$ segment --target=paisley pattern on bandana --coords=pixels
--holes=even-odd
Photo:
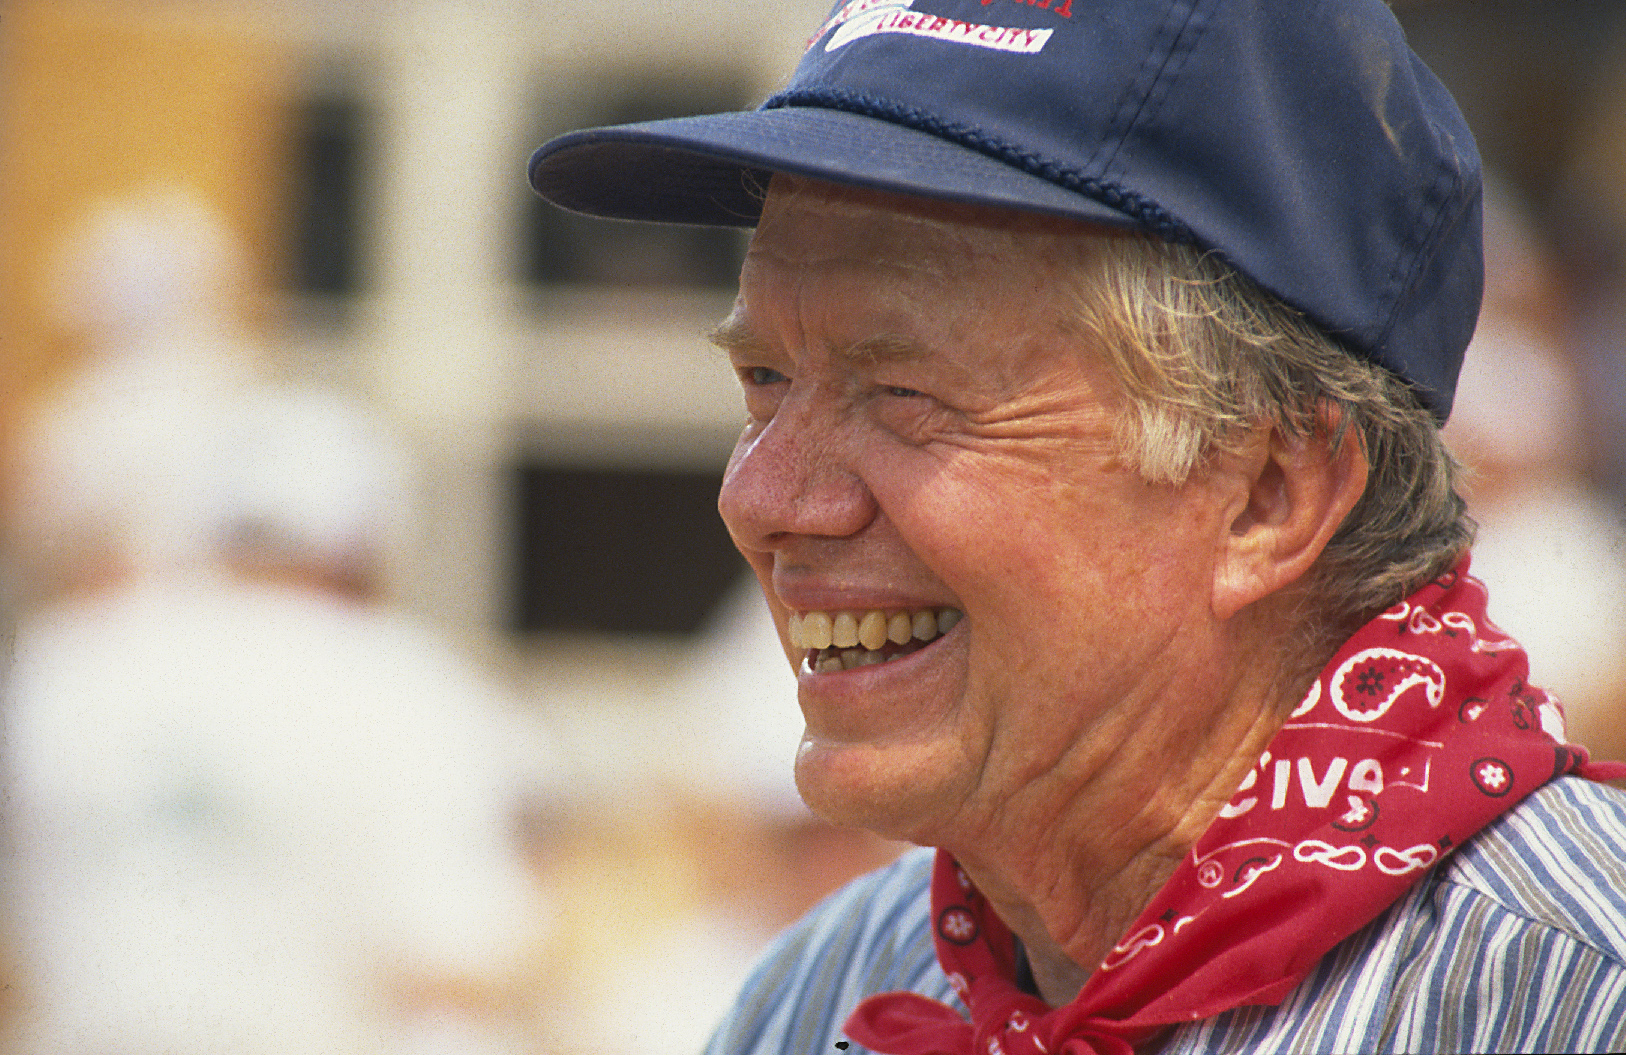
[[[1486,592],[1463,562],[1365,626],[1338,651],[1190,853],[1070,1003],[1056,1010],[1015,986],[1015,939],[949,855],[939,850],[932,886],[937,956],[952,986],[972,1013],[970,1022],[946,1005],[912,993],[884,993],[862,1002],[845,1024],[848,1037],[887,1055],[1123,1055],[1167,1025],[1207,1018],[1243,1004],[1278,1004],[1332,947],[1383,912],[1448,853],[1544,783],[1569,771],[1599,780],[1626,777],[1626,765],[1590,762],[1585,749],[1565,743],[1562,710],[1556,697],[1529,684],[1526,653],[1485,616]]]

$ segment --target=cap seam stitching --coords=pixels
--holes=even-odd
[[[1398,254],[1389,279],[1391,302],[1382,327],[1374,337],[1371,346],[1374,352],[1386,348],[1398,324],[1401,308],[1409,291],[1415,287],[1420,272],[1436,246],[1440,232],[1448,217],[1447,203],[1453,198],[1456,187],[1460,182],[1458,173],[1442,168],[1429,188],[1426,207],[1431,215],[1427,223],[1422,225],[1423,235],[1416,243],[1410,254]],[[1385,357],[1393,360],[1410,353],[1408,349],[1395,349]],[[1430,399],[1437,398],[1437,394],[1429,392]],[[1413,387],[1423,387],[1412,380]],[[1390,368],[1398,371],[1398,363]]]
[[[1168,39],[1161,60],[1147,82],[1144,91],[1136,91],[1139,80],[1131,84],[1116,109],[1110,135],[1104,138],[1102,146],[1111,143],[1110,152],[1097,151],[1098,169],[1104,173],[1112,168],[1130,136],[1143,122],[1154,120],[1190,55],[1200,42],[1206,28],[1206,21],[1194,26],[1203,4],[1199,0],[1185,4],[1185,16],[1176,28],[1173,18],[1165,16],[1157,36]],[[1183,49],[1180,43],[1189,31],[1195,33],[1195,38]],[[1151,65],[1152,51],[1141,67],[1143,76]],[[1169,4],[1170,17],[1183,1],[1175,0]]]
[[[1168,241],[1186,243],[1197,241],[1188,227],[1156,203],[1109,180],[1085,174],[1033,151],[1021,149],[983,130],[941,118],[926,111],[867,93],[833,88],[803,88],[780,91],[762,104],[761,110],[797,107],[814,107],[839,110],[881,120],[950,141],[1102,203],[1125,214],[1151,232]]]

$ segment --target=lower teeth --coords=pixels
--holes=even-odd
[[[805,662],[808,668],[817,673],[833,673],[865,666],[886,663],[917,651],[919,645],[894,651],[888,650],[869,650],[861,648],[847,649],[828,648],[811,652]]]

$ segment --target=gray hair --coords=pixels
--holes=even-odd
[[[1370,467],[1366,489],[1306,578],[1317,635],[1333,641],[1450,568],[1471,545],[1474,528],[1455,485],[1461,468],[1442,442],[1437,424],[1407,384],[1384,368],[1349,352],[1302,317],[1213,256],[1187,247],[1139,237],[1108,237],[1078,284],[1079,322],[1099,344],[1128,397],[1119,425],[1120,446],[1136,470],[1150,482],[1179,483],[1211,452],[1231,450],[1248,428],[1267,423],[1298,439],[1324,432],[1335,452],[1346,442],[1360,442]]]

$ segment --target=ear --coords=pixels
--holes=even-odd
[[[1365,490],[1369,466],[1358,434],[1348,434],[1335,454],[1328,439],[1337,429],[1337,411],[1329,408],[1322,413],[1312,436],[1289,439],[1276,427],[1260,428],[1237,460],[1242,486],[1233,505],[1229,534],[1223,539],[1215,573],[1212,607],[1217,618],[1227,619],[1251,604],[1295,582],[1309,570]]]

